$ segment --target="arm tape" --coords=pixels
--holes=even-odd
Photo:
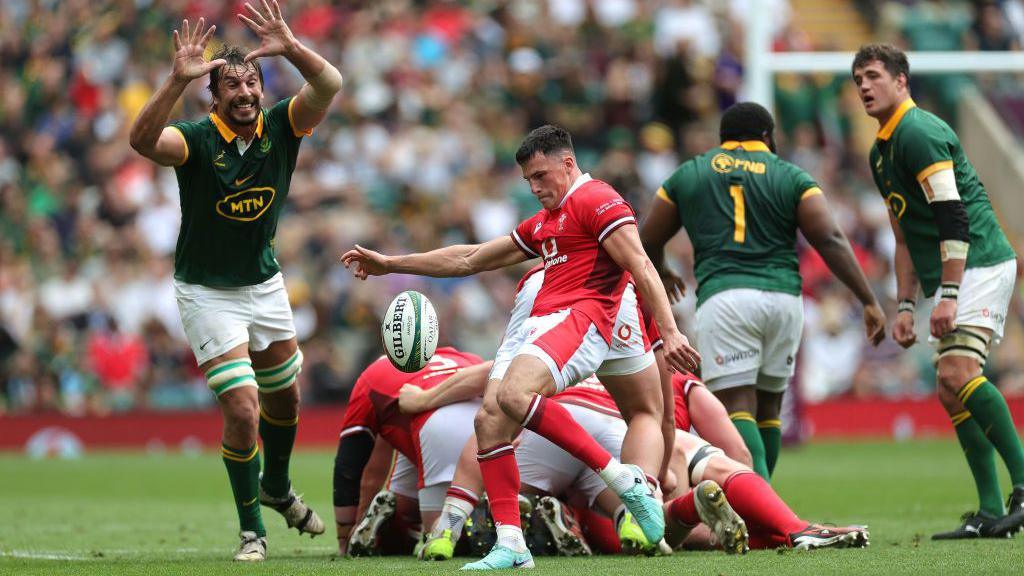
[[[335,95],[340,91],[342,84],[342,77],[340,73],[334,66],[329,63],[325,63],[324,67],[320,74],[314,77],[306,79],[309,89],[306,93],[305,102],[312,108],[319,111],[327,110]]]
[[[933,173],[926,177],[921,183],[926,194],[926,198],[929,203],[961,200],[956,184],[955,171],[951,168],[947,168]]]
[[[930,204],[937,227],[940,241],[954,240],[970,244],[970,231],[968,214],[962,201],[956,200],[954,201],[937,201]]]
[[[369,461],[374,445],[374,437],[367,433],[349,434],[340,439],[335,460],[333,486],[333,498],[334,506],[340,507],[357,505],[359,501],[360,483],[363,471]]]

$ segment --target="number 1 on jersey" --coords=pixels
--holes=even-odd
[[[734,201],[734,242],[739,243],[744,243],[745,239],[745,208],[744,193],[742,185],[738,184],[730,185],[729,192]]]

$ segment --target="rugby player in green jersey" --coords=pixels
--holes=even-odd
[[[289,302],[274,250],[274,235],[287,194],[301,139],[323,119],[343,80],[337,69],[296,39],[285,22],[276,0],[262,1],[262,10],[246,4],[248,15],[237,15],[261,40],[255,51],[225,45],[207,63],[202,54],[216,26],[206,29],[202,17],[193,30],[186,19],[173,34],[175,52],[172,72],[142,110],[131,131],[131,146],[159,165],[175,167],[181,197],[182,221],[175,256],[175,292],[186,335],[196,358],[218,400],[224,419],[222,450],[240,522],[241,543],[234,560],[260,561],[266,558],[266,534],[259,505],[263,504],[281,512],[289,526],[314,536],[324,532],[323,521],[294,493],[287,471],[297,428],[299,395],[296,379],[302,364]],[[263,77],[258,57],[284,56],[307,80],[296,95],[263,109]],[[210,115],[199,122],[167,123],[172,108],[190,82],[208,74],[212,102]],[[263,440],[265,464],[261,474],[257,435]]]
[[[890,218],[896,241],[894,260],[899,306],[892,337],[905,348],[915,344],[914,310],[919,288],[935,303],[930,320],[930,339],[937,347],[937,395],[950,417],[976,483],[980,504],[978,512],[965,515],[961,527],[932,537],[942,539],[1010,536],[1024,528],[1024,454],[1006,403],[999,391],[981,374],[992,343],[1000,340],[1016,276],[1016,256],[997,220],[985,190],[952,129],[940,118],[915,106],[908,89],[909,67],[906,55],[890,45],[866,45],[858,51],[851,67],[866,114],[878,120],[880,128],[870,154],[871,171],[878,189],[890,209]],[[1008,468],[1014,486],[1005,512],[993,453],[998,452]]]
[[[774,121],[768,111],[754,102],[736,103],[722,114],[719,146],[682,164],[659,188],[641,230],[641,238],[674,301],[682,296],[683,282],[665,267],[664,246],[683,226],[694,248],[697,287],[696,342],[701,358],[701,375],[708,388],[721,400],[749,450],[753,470],[768,480],[776,465],[781,442],[781,402],[793,372],[803,325],[802,283],[796,250],[797,230],[801,231],[832,271],[849,288],[864,306],[863,318],[867,337],[876,346],[884,337],[885,318],[845,236],[835,222],[822,191],[808,173],[774,155]]]

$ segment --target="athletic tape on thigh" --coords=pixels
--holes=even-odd
[[[255,377],[261,392],[272,392],[281,390],[293,386],[298,375],[301,371],[303,360],[303,356],[301,350],[297,349],[295,353],[286,361],[276,366],[255,371]]]
[[[691,485],[696,486],[703,478],[705,470],[711,458],[717,456],[725,454],[722,450],[709,444],[706,444],[697,449],[693,456],[688,458],[688,471],[691,481]]]
[[[989,350],[991,336],[984,331],[961,325],[943,337],[939,341],[937,358],[948,356],[964,356],[975,358],[983,367],[986,363]]]
[[[205,374],[210,388],[215,394],[219,396],[228,391],[243,386],[257,386],[255,374],[251,366],[251,361],[247,358],[239,358],[220,363],[210,368]]]

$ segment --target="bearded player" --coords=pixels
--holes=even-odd
[[[497,388],[488,390],[475,424],[484,483],[498,531],[497,544],[483,560],[464,566],[468,569],[530,567],[534,564],[521,531],[518,506],[519,478],[512,441],[522,426],[535,431],[581,460],[597,473],[623,500],[650,539],[659,542],[664,530],[664,516],[645,475],[661,476],[665,446],[661,426],[664,401],[652,353],[642,345],[628,357],[607,361],[612,345],[612,331],[631,274],[643,299],[650,303],[663,337],[666,360],[674,369],[692,368],[698,357],[674,323],[662,284],[639,242],[633,210],[611,187],[584,174],[577,165],[569,133],[553,125],[532,130],[516,153],[517,162],[543,208],[536,215],[519,224],[511,235],[479,245],[453,246],[422,254],[386,256],[357,246],[342,257],[358,278],[389,273],[409,273],[439,277],[464,276],[544,256],[546,275],[530,316],[524,323],[526,337]],[[623,459],[640,465],[624,465],[585,433],[564,408],[546,398],[596,372],[604,377],[620,408],[631,411],[630,428],[623,445]]]
[[[322,119],[343,81],[338,70],[295,38],[283,18],[277,2],[262,2],[262,11],[246,4],[248,15],[237,15],[260,39],[260,46],[252,52],[226,45],[208,62],[202,57],[215,25],[204,31],[204,18],[192,31],[187,20],[173,34],[175,52],[172,72],[146,104],[131,129],[131,146],[158,165],[175,167],[181,198],[182,220],[175,256],[175,292],[186,335],[196,359],[217,399],[224,419],[222,451],[239,518],[241,541],[235,561],[263,561],[266,557],[266,533],[261,516],[260,503],[281,512],[288,525],[313,536],[324,533],[323,522],[293,491],[287,470],[298,423],[299,390],[295,384],[302,362],[285,285],[274,252],[274,233],[288,193],[300,143]],[[307,80],[298,93],[268,108],[262,108],[263,78],[259,57],[284,56]],[[189,83],[208,74],[212,102],[209,116],[198,122],[182,121],[167,125],[170,112]],[[265,464],[261,474],[257,435],[263,440]]]
[[[681,228],[685,228],[694,247],[697,288],[696,332],[703,381],[721,400],[751,453],[754,471],[769,480],[781,449],[781,400],[792,376],[803,326],[802,284],[796,251],[797,231],[801,231],[832,271],[851,290],[864,307],[864,322],[867,339],[876,346],[884,337],[885,317],[845,236],[835,222],[822,191],[806,172],[774,155],[774,121],[768,111],[756,103],[746,102],[731,106],[721,117],[719,146],[682,164],[664,183],[653,200],[640,233],[646,249],[673,292],[683,284],[665,267],[664,246]]]
[[[890,209],[890,221],[896,238],[895,265],[899,306],[892,337],[905,349],[915,344],[914,311],[919,288],[935,302],[930,321],[930,340],[937,348],[938,398],[950,417],[975,481],[979,499],[979,511],[965,515],[963,524],[953,531],[933,535],[934,540],[1010,536],[1024,529],[1024,453],[1006,402],[998,389],[981,374],[992,344],[1000,341],[1016,275],[1016,255],[999,224],[985,190],[953,130],[942,119],[917,107],[909,94],[909,66],[906,55],[890,45],[866,45],[857,52],[851,68],[866,113],[878,121],[880,128],[870,154],[871,171],[878,189]],[[1013,486],[1005,511],[994,458],[997,451],[1008,469]]]

